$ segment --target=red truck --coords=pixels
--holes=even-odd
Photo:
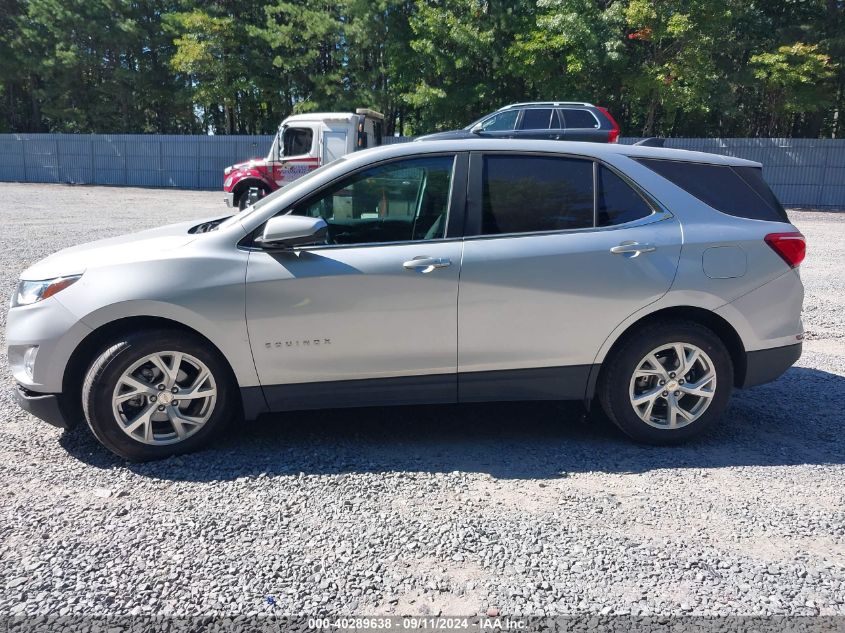
[[[353,151],[382,144],[384,115],[369,109],[360,108],[354,113],[310,113],[290,116],[282,122],[267,158],[256,158],[227,167],[224,171],[224,183],[225,201],[228,206],[243,209],[253,201],[270,193],[317,168]]]

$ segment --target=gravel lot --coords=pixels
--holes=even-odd
[[[129,465],[105,452],[84,430],[63,434],[13,406],[5,353],[0,365],[0,615],[67,614],[476,614],[497,606],[503,614],[845,614],[845,234],[845,214],[798,211],[790,214],[811,245],[802,273],[806,284],[805,321],[809,339],[800,363],[775,383],[735,394],[725,422],[709,436],[680,448],[634,446],[604,421],[581,422],[578,407],[543,404],[423,407],[299,413],[270,418],[231,433],[209,451],[152,464]],[[0,213],[0,293],[6,302],[22,268],[61,247],[224,210],[221,193],[35,185],[0,184],[3,203]],[[0,340],[5,351],[5,303]]]

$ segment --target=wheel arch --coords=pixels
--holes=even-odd
[[[155,329],[164,329],[188,333],[200,339],[218,354],[228,372],[235,397],[241,399],[238,379],[229,360],[216,344],[206,336],[189,326],[174,320],[157,316],[127,316],[106,323],[94,329],[77,345],[66,364],[62,381],[63,406],[66,413],[72,415],[75,419],[82,414],[80,394],[83,380],[91,364],[107,342],[119,336],[141,331]],[[235,406],[242,408],[242,403],[239,399]]]
[[[622,343],[638,329],[652,322],[669,319],[699,323],[714,332],[724,344],[730,355],[734,369],[734,386],[739,387],[744,383],[747,366],[745,347],[736,329],[723,317],[710,310],[693,306],[684,305],[666,307],[644,315],[628,325],[618,335],[607,350],[600,364],[594,366],[589,378],[584,400],[589,404],[592,400],[607,359],[611,358]]]

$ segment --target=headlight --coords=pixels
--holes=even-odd
[[[229,176],[231,177],[226,178],[224,182],[224,188],[229,188],[233,180],[233,177]]]
[[[59,277],[51,279],[34,281],[21,280],[12,299],[12,307],[29,305],[50,297],[73,284],[81,278],[81,275],[72,275],[74,276]]]

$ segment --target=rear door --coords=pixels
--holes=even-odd
[[[553,108],[526,108],[523,112],[518,124],[518,129],[516,135],[517,138],[552,140],[556,140],[562,137],[564,133],[558,112]]]
[[[459,400],[464,401],[499,399],[554,399],[583,397],[591,366],[605,338],[632,313],[657,300],[670,288],[678,263],[682,235],[677,220],[648,201],[613,169],[582,157],[552,154],[476,153],[471,156],[468,221],[460,283],[458,325]]]

